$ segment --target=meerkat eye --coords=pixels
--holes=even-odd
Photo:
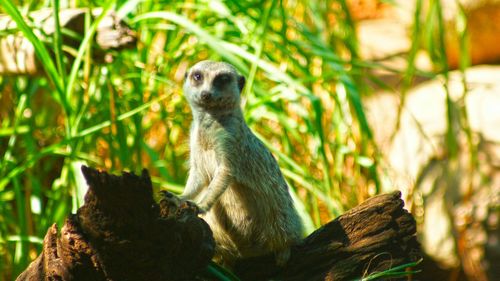
[[[199,72],[194,72],[192,75],[192,79],[195,81],[201,81],[203,79],[203,75]]]

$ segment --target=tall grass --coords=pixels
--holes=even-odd
[[[92,61],[93,35],[102,16],[88,21],[80,46],[71,60],[63,55],[60,26],[46,44],[34,34],[35,28],[24,15],[28,11],[50,6],[55,12],[66,7],[59,0],[40,2],[23,2],[22,6],[10,0],[0,0],[1,9],[16,21],[19,30],[33,43],[46,75],[39,77],[0,77],[0,86],[0,209],[0,278],[8,280],[18,275],[39,252],[45,232],[52,223],[62,224],[65,217],[80,206],[86,187],[79,170],[81,163],[111,171],[149,169],[156,188],[180,192],[186,180],[187,139],[191,115],[181,92],[183,74],[190,65],[202,59],[224,60],[236,66],[248,79],[244,97],[245,118],[252,128],[275,154],[289,183],[298,207],[309,232],[381,189],[378,153],[363,107],[362,98],[370,90],[365,84],[366,67],[377,68],[378,64],[360,60],[354,22],[344,0],[332,1],[169,1],[138,0],[99,2],[104,14],[115,8],[138,33],[138,43],[135,49],[114,53],[113,63],[101,64]],[[94,2],[76,1],[76,7],[92,7]],[[403,73],[408,82],[416,74],[413,68]],[[416,25],[414,37],[420,36],[420,29]],[[54,49],[54,57],[49,56],[48,48]],[[414,57],[418,46],[411,51]]]

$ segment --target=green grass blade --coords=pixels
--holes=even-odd
[[[206,269],[207,273],[218,280],[223,281],[241,281],[238,277],[228,270],[214,262],[210,262]]]
[[[131,23],[135,23],[146,20],[167,20],[185,28],[186,30],[195,34],[214,50],[218,52],[236,67],[241,70],[245,70],[244,73],[248,72],[246,66],[231,52],[227,50],[225,46],[220,43],[221,40],[215,37],[203,29],[203,28],[187,18],[178,14],[172,12],[163,11],[159,12],[151,12],[140,15],[132,19]]]
[[[421,271],[412,271],[414,270],[404,271],[408,269],[416,266],[422,262],[422,258],[420,260],[413,262],[408,263],[397,266],[384,271],[371,274],[368,276],[361,279],[359,279],[359,281],[363,281],[376,280],[382,278],[400,277],[407,276],[420,272]]]
[[[21,126],[14,127],[0,128],[0,138],[14,135],[18,135],[27,133],[30,129],[29,126],[23,125],[19,125]]]
[[[65,65],[63,59],[62,45],[62,41],[60,21],[59,15],[60,9],[59,10],[60,5],[59,0],[53,0],[53,9],[55,28],[53,35],[53,41],[54,53],[58,71],[61,82],[66,80],[65,74],[66,75]],[[62,83],[63,91],[66,91],[65,87],[65,83]]]
[[[77,55],[73,63],[68,80],[65,96],[66,98],[70,99],[74,90],[74,85],[77,78],[78,71],[81,63],[83,59],[85,52],[89,47],[96,32],[99,24],[102,20],[111,10],[114,6],[115,2],[110,0],[103,8],[101,14],[97,18],[92,24],[89,29],[86,33],[78,49]]]
[[[118,121],[124,120],[129,118],[151,107],[151,105],[167,98],[168,96],[169,95],[164,95],[162,96],[157,98],[140,106],[134,109],[119,115],[117,118]],[[106,127],[110,127],[112,123],[110,119],[101,123],[88,128],[81,131],[74,136],[78,138],[83,137],[89,135],[98,131]]]

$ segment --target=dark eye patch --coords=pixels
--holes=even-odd
[[[214,78],[213,82],[214,86],[218,87],[222,87],[227,84],[231,82],[232,78],[233,77],[229,74],[227,74],[221,73],[223,74],[219,74]]]

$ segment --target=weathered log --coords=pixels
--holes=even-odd
[[[12,31],[0,38],[0,75],[36,75],[42,73],[43,69],[36,57],[35,49],[31,43],[20,31],[16,31],[18,25],[7,15],[0,15],[0,30]],[[95,47],[92,53],[93,59],[98,62],[103,62],[107,50],[119,50],[133,46],[136,41],[135,32],[130,29],[122,20],[118,18],[113,11],[103,18],[98,27],[91,46]],[[85,18],[85,14],[89,12],[89,9],[83,8],[76,8],[72,9],[64,9],[59,12],[60,25],[62,29],[66,29],[82,37],[76,38],[62,34],[63,45],[75,49],[79,47],[84,36]],[[28,17],[32,23],[34,33],[43,41],[52,42],[51,38],[55,31],[55,20],[53,16],[53,9],[43,9],[31,12]],[[94,18],[100,15],[103,10],[99,8],[92,10],[91,16]],[[67,47],[62,49],[68,51]],[[47,49],[52,50],[51,46]]]
[[[48,231],[41,254],[16,280],[41,280],[45,278],[52,280],[203,280],[201,273],[208,264],[214,252],[214,241],[208,225],[197,216],[197,207],[168,194],[158,204],[154,202],[151,181],[146,171],[141,176],[125,173],[121,176],[113,176],[83,166],[82,171],[89,185],[84,204],[76,214],[69,217],[62,228],[60,237],[57,236],[57,228],[54,224]],[[400,192],[372,198],[314,232],[293,249],[290,261],[284,268],[274,266],[274,256],[268,256],[242,260],[235,265],[234,271],[243,280],[349,280],[418,259],[419,247],[415,237],[415,220],[404,208]]]
[[[299,245],[292,249],[291,259],[283,270],[273,265],[273,256],[243,260],[236,265],[235,272],[243,280],[266,280],[277,275],[279,280],[295,281],[304,280],[312,281],[317,280],[353,280],[372,273],[382,271],[398,265],[416,261],[420,258],[419,244],[416,239],[416,223],[411,214],[403,208],[404,204],[400,192],[394,192],[390,194],[381,195],[371,198],[312,233]]]
[[[197,208],[186,203],[176,204],[175,200],[162,199],[158,205],[153,199],[152,186],[149,176],[145,170],[140,177],[126,172],[121,176],[114,176],[82,166],[82,171],[89,185],[84,204],[76,214],[69,217],[62,228],[60,237],[57,236],[57,226],[53,225],[48,231],[44,240],[43,252],[16,280],[194,280],[195,275],[205,268],[213,255],[215,245],[209,226],[197,216]]]

